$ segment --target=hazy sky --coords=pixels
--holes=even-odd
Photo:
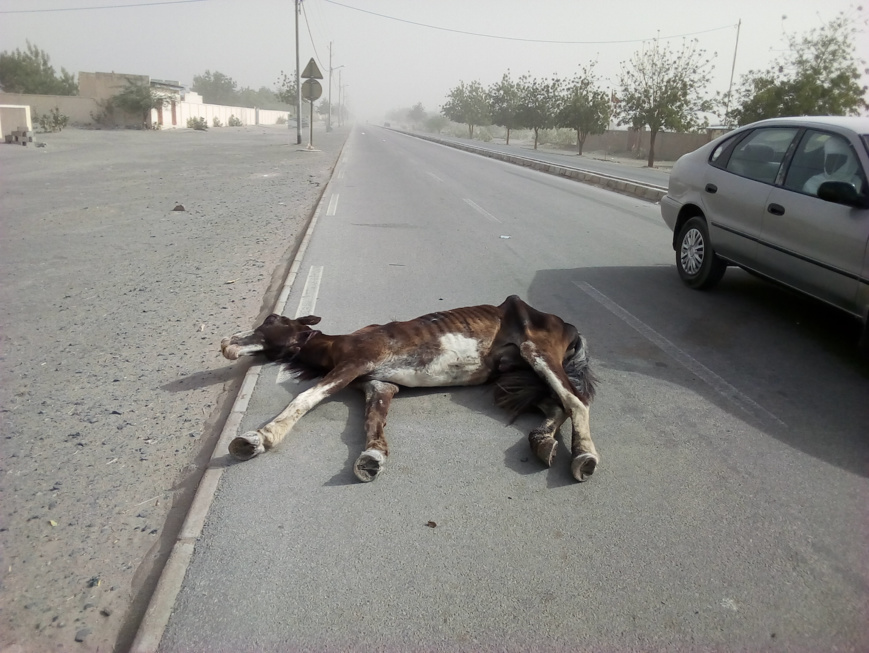
[[[382,120],[384,111],[421,102],[430,113],[438,110],[450,89],[461,80],[491,85],[509,69],[515,79],[526,72],[536,76],[571,76],[581,65],[598,60],[597,70],[610,86],[616,84],[621,64],[656,35],[679,48],[682,36],[695,37],[715,62],[711,92],[728,89],[738,24],[742,20],[736,63],[735,83],[747,70],[762,68],[782,52],[785,32],[802,33],[823,23],[844,9],[857,19],[851,0],[644,0],[303,0],[299,23],[301,68],[314,56],[328,78],[330,42],[333,50],[332,67],[340,67],[348,104],[359,119]],[[26,39],[47,51],[56,70],[141,74],[191,85],[193,76],[207,70],[224,72],[242,86],[273,88],[281,70],[290,72],[295,68],[294,0],[19,0],[0,0],[0,51],[24,48]],[[860,23],[859,57],[869,61],[867,25]],[[333,102],[337,102],[338,70],[333,73]]]

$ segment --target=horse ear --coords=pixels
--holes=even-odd
[[[311,315],[300,317],[296,319],[300,324],[309,326],[318,324],[321,320],[321,318],[317,316]]]

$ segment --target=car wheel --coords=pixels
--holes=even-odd
[[[710,288],[719,282],[723,276],[727,266],[723,260],[715,254],[711,244],[705,219],[697,215],[686,222],[678,233],[676,253],[676,264],[680,277],[685,284],[694,289],[705,289]]]

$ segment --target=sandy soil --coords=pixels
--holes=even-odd
[[[347,130],[315,134],[316,153],[295,145],[295,133],[278,126],[154,132],[66,130],[58,134],[36,134],[45,147],[0,146],[0,472],[0,653],[53,650],[122,651],[129,647],[246,367],[221,359],[219,338],[250,326],[270,310],[293,252],[344,144]]]

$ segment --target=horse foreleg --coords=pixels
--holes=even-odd
[[[393,397],[399,390],[398,386],[385,382],[370,380],[360,384],[365,396],[365,425],[366,447],[354,464],[354,473],[358,479],[364,482],[373,481],[384,469],[388,454],[388,447],[384,432],[388,411]]]
[[[270,422],[257,430],[247,432],[233,439],[229,446],[230,453],[238,460],[247,460],[278,445],[298,421],[303,416],[322,401],[345,387],[367,370],[335,368],[314,386],[296,396],[283,411]]]

